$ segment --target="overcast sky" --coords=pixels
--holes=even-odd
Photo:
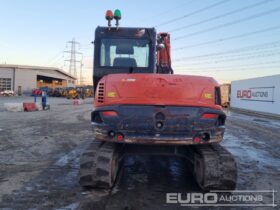
[[[166,0],[81,0],[77,1],[65,0],[1,0],[0,24],[1,28],[0,35],[0,63],[23,64],[29,65],[54,66],[67,69],[64,62],[68,55],[62,52],[66,50],[66,43],[74,38],[81,44],[79,51],[83,52],[85,68],[84,74],[90,82],[92,71],[92,47],[90,43],[94,38],[94,31],[97,25],[106,25],[104,14],[107,9],[121,9],[123,18],[120,22],[121,26],[129,26],[156,27],[158,32],[170,32],[172,39],[172,56],[174,71],[179,74],[191,74],[213,76],[220,82],[225,82],[234,80],[269,75],[280,74],[280,0],[174,0],[170,1]]]

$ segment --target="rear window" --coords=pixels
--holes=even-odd
[[[149,56],[150,48],[148,40],[138,39],[101,39],[100,58],[100,66],[105,67],[132,67],[147,68],[149,65]]]

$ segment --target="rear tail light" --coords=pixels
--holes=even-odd
[[[194,137],[193,141],[196,143],[200,143],[202,139],[201,138],[200,136],[195,136],[197,137]]]
[[[117,112],[113,111],[103,111],[102,114],[103,116],[108,117],[114,117],[118,116]]]
[[[119,133],[118,135],[117,133],[117,140],[119,141],[123,141],[124,137],[124,135]]]
[[[216,119],[220,116],[217,114],[209,113],[205,113],[200,117],[203,119]]]
[[[210,140],[210,134],[208,133],[201,133],[199,134],[195,136],[194,135],[193,142],[196,143],[206,142]]]

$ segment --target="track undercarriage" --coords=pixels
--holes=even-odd
[[[104,188],[109,188],[113,187],[119,169],[121,164],[121,161],[125,154],[132,153],[144,153],[154,155],[160,155],[179,156],[186,159],[192,168],[193,174],[199,186],[204,190],[234,190],[236,185],[237,172],[235,160],[231,154],[219,144],[215,144],[184,146],[170,146],[127,144],[121,144],[109,142],[93,141],[93,142],[81,157],[80,172],[80,183],[83,187]]]

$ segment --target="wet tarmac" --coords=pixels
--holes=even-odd
[[[112,190],[94,190],[81,188],[78,182],[79,172],[79,158],[81,153],[91,141],[91,131],[89,123],[90,104],[84,104],[78,107],[70,105],[68,101],[61,101],[53,105],[53,110],[47,113],[32,113],[28,115],[24,113],[8,113],[0,110],[0,117],[7,120],[0,122],[0,133],[1,137],[0,156],[0,209],[60,209],[133,210],[148,209],[157,210],[189,209],[178,204],[166,204],[166,193],[177,193],[202,192],[195,182],[190,169],[185,160],[178,157],[155,156],[149,155],[127,155],[124,160],[115,185]],[[279,150],[280,146],[280,121],[246,115],[232,112],[228,112],[228,118],[226,128],[226,134],[222,144],[234,155],[238,165],[238,190],[280,190],[280,154]],[[264,209],[263,207],[227,207],[227,209]],[[42,123],[41,117],[47,117],[54,120],[50,123]],[[224,207],[205,207],[202,209],[224,209]],[[279,194],[275,193],[275,202],[280,203]],[[191,207],[195,209],[201,209],[198,207]],[[266,207],[265,209],[272,209],[272,207]]]

